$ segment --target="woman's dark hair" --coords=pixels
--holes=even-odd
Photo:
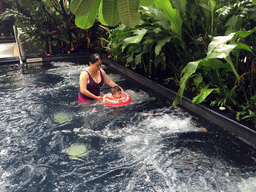
[[[101,60],[100,55],[96,53],[92,54],[90,57],[90,61],[92,64],[98,61],[99,60]]]

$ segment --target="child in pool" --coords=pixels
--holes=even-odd
[[[119,86],[115,86],[111,88],[111,94],[104,95],[103,98],[103,103],[105,103],[106,98],[112,99],[115,100],[122,100],[126,98],[124,97],[122,97],[121,94],[122,91],[120,87]]]

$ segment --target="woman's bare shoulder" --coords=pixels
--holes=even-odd
[[[87,73],[84,69],[80,74],[80,79],[89,79],[89,78],[88,71]]]

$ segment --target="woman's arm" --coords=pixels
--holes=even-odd
[[[97,96],[93,94],[89,91],[87,89],[87,84],[89,77],[88,73],[84,71],[83,71],[80,76],[80,89],[81,93],[82,93],[87,96],[96,100],[99,100],[100,101],[102,97],[101,96]]]
[[[111,80],[109,79],[107,75],[103,69],[101,69],[104,80],[105,83],[111,87],[117,86],[121,88],[121,90],[124,91],[122,88],[123,87],[121,87]]]

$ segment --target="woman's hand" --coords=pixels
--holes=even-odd
[[[102,101],[103,96],[102,98],[102,96],[97,96],[97,99],[95,100]]]

